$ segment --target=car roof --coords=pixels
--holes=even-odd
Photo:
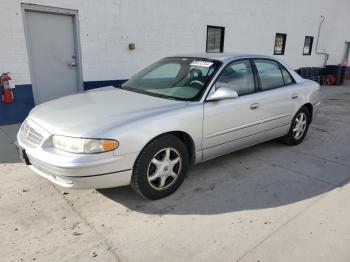
[[[244,58],[264,58],[278,60],[270,56],[255,54],[234,53],[208,53],[202,52],[204,53],[195,53],[181,54],[170,56],[171,57],[191,57],[208,59],[217,60],[224,62],[227,62],[235,59]]]

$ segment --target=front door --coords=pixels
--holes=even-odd
[[[236,98],[217,101],[205,101],[204,106],[203,139],[203,158],[206,160],[226,153],[245,146],[253,141],[253,136],[261,131],[260,123],[264,116],[260,107],[260,102],[256,96],[256,81],[254,76],[251,62],[248,58],[244,60],[234,61],[223,69],[215,84],[215,88],[226,87],[234,89],[240,95]]]
[[[74,15],[49,13],[31,10],[25,10],[25,16],[27,44],[31,69],[31,74],[35,103],[36,105],[50,100],[78,92],[81,86],[79,75],[79,65],[75,30]]]

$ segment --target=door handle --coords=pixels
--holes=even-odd
[[[293,99],[297,99],[298,98],[298,94],[294,94],[290,97]]]
[[[75,61],[73,62],[68,64],[68,66],[72,67],[73,68],[78,66],[78,65]]]
[[[255,110],[259,108],[260,104],[259,103],[255,103],[249,106],[251,107],[248,107],[252,110]]]

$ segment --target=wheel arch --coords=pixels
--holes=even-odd
[[[307,108],[310,114],[310,123],[312,122],[313,118],[313,105],[311,103],[307,103],[302,106],[303,107]]]
[[[180,139],[185,145],[187,149],[189,156],[189,162],[190,164],[194,164],[196,160],[195,148],[195,144],[193,139],[187,132],[181,131],[168,131],[170,132],[165,132],[154,137],[151,140],[146,143],[142,149],[146,147],[149,143],[157,139],[162,136],[167,135],[172,135]]]

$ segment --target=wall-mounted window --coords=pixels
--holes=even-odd
[[[225,29],[224,27],[212,26],[207,26],[207,35],[206,52],[211,53],[222,53],[224,49],[224,39]]]
[[[311,55],[312,51],[313,41],[313,37],[311,36],[305,36],[304,46],[303,51],[303,55]]]
[[[285,34],[280,33],[276,33],[275,42],[274,51],[274,55],[284,55],[285,50],[286,40],[287,35]]]

